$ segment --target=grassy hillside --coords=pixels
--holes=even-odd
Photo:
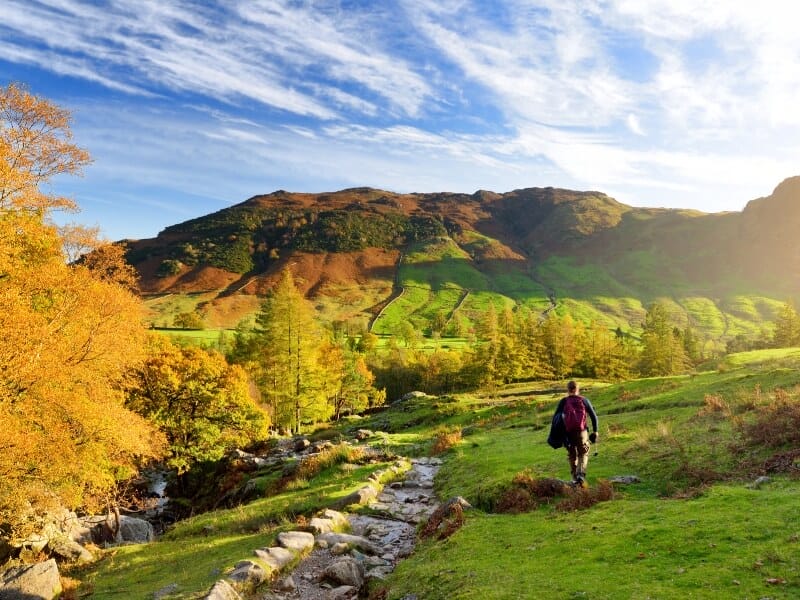
[[[545,310],[555,297],[559,313],[637,333],[647,305],[662,298],[673,303],[676,322],[698,329],[705,345],[719,348],[738,335],[757,336],[775,317],[775,307],[800,295],[797,278],[786,276],[800,269],[800,259],[790,242],[799,219],[800,177],[783,182],[770,197],[751,201],[741,213],[705,214],[698,211],[628,207],[599,192],[581,192],[548,188],[529,188],[501,194],[398,194],[364,187],[323,194],[278,192],[254,198],[216,213],[167,228],[153,240],[127,241],[129,261],[140,271],[151,323],[161,327],[186,305],[194,305],[210,326],[228,328],[251,316],[281,269],[290,268],[326,321],[346,321],[362,328],[384,310],[373,331],[389,335],[405,321],[426,332],[443,314],[460,334],[470,331],[489,304]],[[164,294],[188,297],[164,302]]]
[[[451,442],[435,485],[440,498],[462,495],[476,507],[467,512],[464,526],[446,539],[424,541],[373,594],[375,598],[399,599],[411,593],[427,600],[462,598],[591,598],[595,599],[660,598],[793,598],[800,595],[800,507],[796,500],[800,487],[800,435],[800,349],[749,352],[730,356],[714,370],[689,377],[642,379],[611,385],[595,382],[582,382],[600,417],[600,442],[589,464],[590,491],[603,489],[603,479],[616,475],[637,475],[642,483],[615,488],[614,498],[574,512],[562,509],[559,498],[544,498],[538,509],[517,513],[499,512],[510,491],[537,478],[566,478],[569,472],[564,450],[552,450],[545,442],[553,407],[562,394],[563,383],[510,386],[493,394],[416,398],[363,419],[352,419],[320,432],[332,440],[358,427],[378,431],[370,442],[381,449],[407,455],[429,455],[437,439]],[[162,542],[113,550],[98,566],[74,574],[100,597],[148,598],[156,590],[179,579],[182,590],[169,598],[193,598],[221,572],[290,525],[298,515],[307,514],[354,489],[375,464],[357,468],[333,466],[295,489],[231,510],[211,512],[177,525]],[[777,426],[769,410],[779,404],[787,426]],[[771,480],[755,487],[753,481],[766,473]],[[777,430],[790,436],[780,443]]]

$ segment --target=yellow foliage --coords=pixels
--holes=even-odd
[[[23,522],[31,523],[36,512],[58,502],[73,507],[100,500],[120,478],[132,475],[141,460],[157,456],[162,442],[158,433],[142,418],[124,408],[121,374],[142,359],[146,332],[142,323],[140,303],[125,287],[86,266],[66,264],[62,238],[49,220],[50,211],[74,207],[71,201],[42,192],[38,187],[54,175],[77,172],[89,159],[85,151],[72,145],[68,113],[14,85],[0,89],[0,307],[0,482],[0,521],[20,531]]]

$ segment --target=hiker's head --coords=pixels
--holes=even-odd
[[[574,381],[570,381],[567,385],[567,389],[570,394],[577,394],[579,390],[579,388],[578,384]]]

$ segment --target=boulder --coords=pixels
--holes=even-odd
[[[9,569],[0,575],[0,600],[51,600],[59,596],[62,590],[58,568],[54,558],[43,562]]]
[[[321,452],[334,447],[333,441],[325,440],[322,441],[316,442],[309,448],[310,452],[317,453]]]
[[[334,531],[334,522],[329,519],[325,519],[317,517],[313,517],[309,522],[308,527],[313,533],[318,535],[325,533],[330,533]]]
[[[290,532],[282,532],[278,534],[277,539],[278,543],[284,548],[294,551],[299,554],[312,549],[314,545],[314,537],[311,533],[299,531],[292,531]]]
[[[343,513],[330,509],[325,509],[321,514],[322,518],[329,519],[334,522],[335,529],[340,530],[345,529],[349,527],[349,522],[347,517]]]
[[[340,499],[332,505],[336,508],[343,508],[352,504],[364,505],[369,503],[376,499],[378,492],[373,486],[364,486],[358,490]]]
[[[620,475],[611,477],[607,480],[611,483],[624,485],[635,484],[642,482],[639,477],[635,475]]]
[[[244,587],[255,587],[261,584],[268,578],[269,574],[264,567],[250,560],[245,560],[237,563],[234,567],[234,570],[226,577],[231,581]]]
[[[425,398],[429,395],[420,391],[413,391],[407,393],[398,399],[396,402],[402,402],[419,398]]]
[[[292,562],[296,557],[296,553],[281,547],[271,547],[269,548],[263,548],[255,550],[254,553],[259,559],[274,570],[280,571]]]
[[[99,515],[81,518],[82,525],[90,530],[90,539],[79,538],[80,543],[92,542],[98,544],[131,542],[136,543],[144,543],[154,541],[155,537],[154,529],[151,523],[143,519],[122,515],[119,521],[119,531],[114,536],[115,520],[114,515]]]
[[[359,589],[363,586],[365,573],[362,565],[352,557],[343,557],[329,564],[323,571],[322,576],[324,579],[340,585],[352,586]]]
[[[293,448],[295,452],[302,452],[306,450],[311,446],[311,442],[306,438],[300,438],[295,441]]]
[[[166,597],[175,593],[181,588],[177,583],[173,583],[168,585],[161,588],[153,593],[153,600],[161,600]]]
[[[54,555],[66,562],[81,564],[92,562],[94,559],[93,555],[80,544],[66,537],[62,537],[50,540],[48,547]]]
[[[314,517],[309,521],[308,529],[316,535],[349,529],[349,523],[346,517],[342,513],[327,508],[320,516]]]
[[[356,440],[361,441],[371,438],[374,434],[373,431],[366,429],[359,429],[355,432],[354,436]]]
[[[354,547],[368,554],[377,554],[380,552],[379,548],[368,539],[364,537],[355,535],[340,533],[329,533],[318,535],[317,542],[324,542],[330,549],[338,544],[346,544],[351,547]]]
[[[203,597],[203,600],[241,600],[241,596],[236,591],[226,580],[221,580],[216,582],[207,595]]]
[[[143,543],[151,542],[155,540],[155,532],[152,524],[146,520],[128,516],[120,516],[120,528],[119,535],[120,541],[126,542]]]

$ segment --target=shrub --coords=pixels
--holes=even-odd
[[[161,262],[156,272],[156,277],[167,277],[179,274],[183,265],[180,261],[172,259],[167,259]]]
[[[587,488],[570,488],[566,497],[557,504],[557,510],[566,512],[584,509],[588,508],[600,502],[612,500],[614,496],[614,492],[612,484],[605,480],[600,480],[594,486]]]
[[[364,454],[363,448],[357,447],[352,447],[347,444],[340,444],[329,448],[328,448],[315,455],[304,458],[294,473],[292,478],[310,480],[318,474],[328,468],[339,464],[357,462],[363,458]]]
[[[420,532],[420,538],[425,539],[435,536],[439,541],[448,538],[460,528],[465,523],[465,518],[460,498],[452,498],[434,511]]]
[[[785,446],[800,446],[800,404],[783,389],[775,389],[773,401],[767,405],[755,408],[755,419],[747,422],[743,421],[738,424],[739,429],[746,443],[752,446],[764,446],[772,448],[777,448]]]
[[[462,433],[460,428],[444,428],[437,431],[434,436],[431,451],[433,455],[442,454],[460,442],[462,438]]]
[[[526,470],[515,475],[509,488],[504,491],[497,502],[495,509],[502,513],[514,513],[528,512],[535,509],[540,505],[549,503],[555,498],[569,493],[571,487],[559,479],[547,478],[534,478],[530,472]]]
[[[728,416],[732,413],[729,405],[720,394],[706,394],[704,397],[704,404],[698,414],[699,416],[714,415]]]

